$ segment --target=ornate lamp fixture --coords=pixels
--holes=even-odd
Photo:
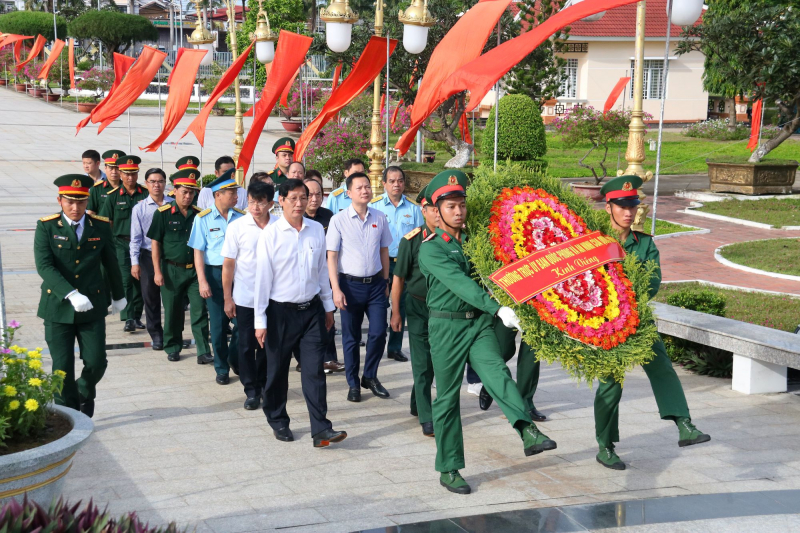
[[[269,63],[274,59],[275,47],[275,43],[278,39],[278,34],[272,32],[270,28],[269,20],[267,15],[263,8],[263,0],[259,0],[259,11],[257,15],[257,24],[255,32],[250,35],[251,40],[256,40],[256,56],[259,62],[263,64]]]
[[[197,49],[204,49],[208,51],[201,61],[201,66],[209,66],[213,61],[213,44],[215,40],[210,31],[204,27],[200,9],[199,0],[194,0],[196,11],[196,28],[188,38],[188,42],[193,45]]]
[[[335,52],[343,52],[347,50],[351,44],[352,32],[352,25],[359,20],[358,14],[351,9],[348,0],[332,0],[328,6],[320,11],[320,17],[326,24],[326,42],[329,48]]]
[[[426,48],[429,27],[433,25],[435,21],[427,8],[427,0],[413,0],[411,4],[405,11],[400,10],[398,14],[399,21],[404,25],[403,42],[403,46],[408,53],[415,54],[421,53]]]

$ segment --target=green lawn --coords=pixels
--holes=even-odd
[[[723,289],[702,285],[698,283],[672,283],[664,284],[654,300],[664,303],[669,295],[685,288],[693,288],[707,290],[724,295],[727,301],[725,316],[729,318],[784,331],[793,332],[800,322],[798,311],[800,307],[800,299],[782,295],[778,295],[748,292],[729,289]]]
[[[800,276],[800,238],[790,238],[759,241],[742,242],[726,246],[720,252],[724,258],[734,263],[766,271],[789,275]],[[797,316],[800,318],[800,311]]]
[[[656,235],[661,235],[684,232],[699,230],[699,228],[674,223],[658,219],[656,221]],[[647,217],[643,226],[645,232],[650,233],[652,225],[652,218]]]
[[[139,99],[134,102],[133,107],[150,107],[157,108],[159,105],[158,100],[149,100]],[[198,114],[198,106],[196,101],[192,101],[186,111],[187,114]],[[228,115],[232,115],[235,108],[235,104],[222,103],[217,105],[229,110]],[[65,97],[62,99],[64,103],[75,103],[76,97]],[[244,103],[242,108],[244,112],[248,110],[251,104],[247,103]],[[162,109],[163,109],[166,103],[166,95],[163,95],[161,103]],[[81,98],[81,102],[89,102],[92,100],[86,97]],[[55,105],[59,105],[57,101]]]
[[[776,227],[787,226],[800,226],[800,199],[765,198],[758,200],[738,200],[732,199],[719,202],[708,202],[703,207],[698,209],[700,211],[762,223],[769,224]]]

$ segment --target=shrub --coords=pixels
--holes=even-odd
[[[109,62],[113,64],[113,52],[123,53],[136,42],[158,41],[158,31],[151,21],[144,16],[127,14],[111,10],[89,10],[69,23],[69,35],[81,39],[100,40],[103,44],[103,49]],[[52,17],[50,22],[52,28]]]
[[[49,41],[54,41],[54,23],[52,13],[41,12],[37,11],[16,11],[0,16],[0,32],[4,33],[33,36],[40,34]],[[56,26],[59,37],[63,39],[67,34],[67,22],[62,16],[56,16]]]
[[[539,160],[545,156],[547,149],[545,131],[540,108],[529,96],[520,94],[509,94],[500,99],[499,103],[498,152],[498,160],[525,161]],[[483,138],[482,153],[485,158],[493,159],[494,149],[494,108],[489,113]]]
[[[684,289],[673,294],[667,298],[667,303],[670,305],[718,316],[725,317],[726,300],[724,296],[709,290]]]
[[[207,174],[201,178],[201,186],[206,187],[218,177],[214,174]]]
[[[308,164],[308,168],[312,168],[318,171],[325,177],[331,179],[336,187],[342,180],[340,171],[342,162],[348,159],[362,156],[363,150],[369,147],[369,138],[349,124],[344,124],[331,121],[321,131],[311,142],[305,152]]]
[[[107,91],[111,89],[114,79],[114,73],[113,69],[106,69],[102,70],[98,67],[94,67],[83,73],[81,80],[76,82],[76,89],[81,90],[93,91],[96,93],[91,97],[96,101],[103,97]]]
[[[218,62],[213,62],[210,69],[212,76],[203,78],[200,81],[200,86],[201,94],[205,96],[210,96],[216,87],[225,71],[225,70]],[[220,99],[224,97],[233,97],[235,93],[233,86],[231,85],[220,97]],[[219,98],[212,108],[221,108]]]

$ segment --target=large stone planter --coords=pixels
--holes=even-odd
[[[707,160],[710,188],[711,192],[731,192],[750,195],[765,194],[791,194],[798,166],[798,161],[789,161],[782,163],[729,163],[715,162]]]
[[[71,468],[74,455],[85,443],[93,431],[94,426],[92,420],[80,412],[60,406],[53,406],[53,410],[72,422],[72,430],[65,436],[53,442],[37,448],[0,457],[0,505],[13,498],[21,502],[26,492],[29,500],[33,500],[47,508],[51,501],[61,494],[64,478]]]
[[[78,111],[84,113],[90,113],[97,107],[98,103],[90,102],[78,102],[77,105]]]
[[[437,173],[431,172],[404,170],[404,172],[406,179],[406,185],[404,194],[408,197],[413,198],[435,177]],[[473,175],[470,169],[465,168],[459,169],[466,173],[469,181],[471,182]]]
[[[597,185],[591,182],[578,182],[570,184],[574,192],[585,197],[590,200],[596,202],[602,201],[604,197],[600,191],[603,185]]]

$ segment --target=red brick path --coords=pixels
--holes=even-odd
[[[687,225],[709,229],[711,233],[673,237],[656,241],[660,253],[663,279],[667,281],[684,280],[703,280],[756,289],[790,293],[800,295],[800,282],[781,279],[747,272],[722,265],[714,259],[714,250],[719,246],[730,243],[762,239],[786,237],[800,237],[800,231],[785,231],[761,229],[690,215],[680,212],[692,203],[688,199],[673,197],[663,197],[658,200],[658,218]]]

